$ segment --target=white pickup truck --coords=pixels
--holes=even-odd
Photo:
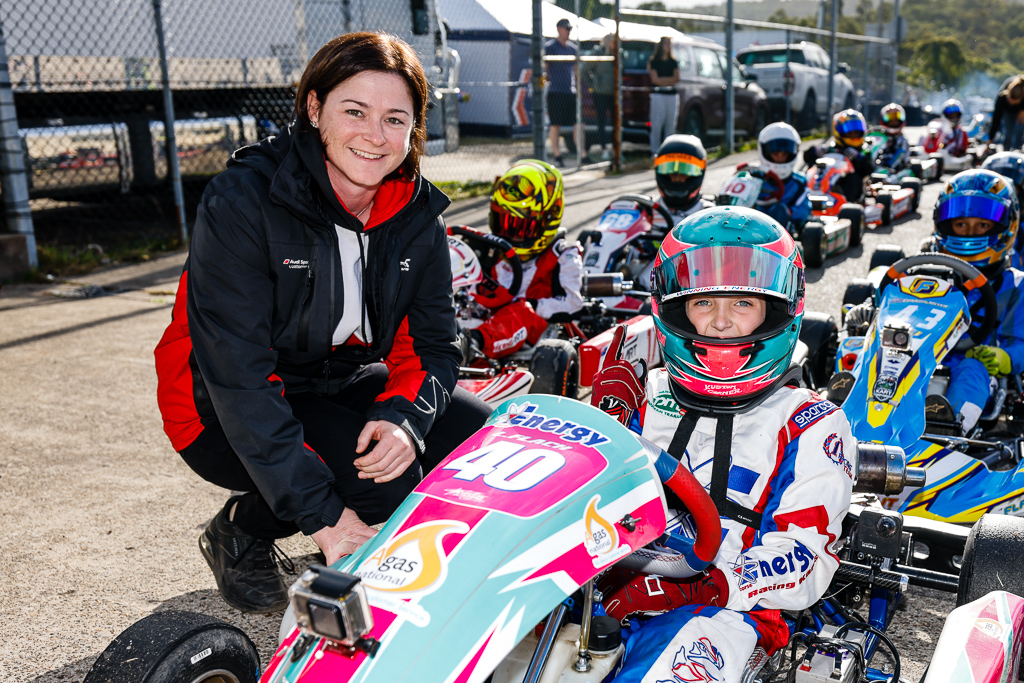
[[[828,115],[827,101],[830,60],[828,53],[821,47],[814,43],[804,41],[788,45],[788,70],[786,44],[752,45],[737,51],[737,59],[749,74],[756,75],[758,84],[766,93],[769,106],[774,114],[781,117],[784,112],[787,96],[790,103],[791,119],[798,129],[808,130],[814,127]],[[853,84],[845,74],[849,66],[840,61],[834,83],[833,111],[854,107],[856,95]]]

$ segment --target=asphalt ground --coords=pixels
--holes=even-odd
[[[195,476],[174,452],[163,433],[156,401],[156,382],[152,352],[167,324],[185,253],[177,253],[143,264],[97,271],[76,282],[4,286],[0,291],[0,636],[0,681],[80,681],[113,636],[154,610],[185,609],[219,617],[245,630],[258,646],[264,664],[275,649],[280,615],[243,615],[221,601],[212,576],[196,546],[201,527],[222,507],[226,493]],[[898,243],[910,254],[931,231],[930,212],[941,185],[925,187],[921,212],[865,234],[863,245],[827,260],[824,268],[808,269],[807,309],[837,314],[847,281],[865,274],[872,250],[881,243]],[[954,598],[949,595],[912,588],[890,632],[901,652],[904,679],[917,681],[923,671]],[[656,193],[652,171],[607,176],[599,171],[584,171],[566,176],[565,225],[571,236],[593,225],[611,199],[628,192]],[[479,198],[456,203],[445,215],[449,223],[486,227],[487,200]],[[705,183],[706,192],[716,191],[740,161],[754,159],[752,152],[711,163]],[[280,544],[301,568],[312,561],[315,545],[298,535]]]

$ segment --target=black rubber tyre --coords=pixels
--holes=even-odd
[[[911,188],[914,192],[912,203],[912,210],[917,212],[920,204],[920,200],[923,181],[918,178],[903,178],[901,181],[901,188]]]
[[[855,278],[847,285],[842,302],[843,306],[850,304],[855,306],[864,302],[874,294],[874,286],[869,280],[862,278]]]
[[[832,315],[809,311],[804,314],[798,338],[808,346],[808,358],[804,371],[805,380],[811,389],[821,388],[826,385],[834,367],[835,355],[838,344],[838,328]]]
[[[897,245],[887,244],[880,244],[872,254],[869,264],[869,271],[879,266],[883,266],[888,267],[905,258],[902,248]]]
[[[940,155],[939,157],[935,157],[936,165],[937,166],[936,181],[940,181],[942,176],[944,172],[944,160]]]
[[[849,204],[842,207],[838,215],[840,219],[846,218],[850,220],[851,226],[849,246],[854,247],[860,245],[866,226],[864,210],[863,206],[856,204]]]
[[[974,525],[968,537],[961,566],[956,604],[958,606],[969,603],[995,590],[1004,590],[1020,596],[1024,594],[1024,574],[1020,570],[1020,562],[1024,552],[1024,519],[1007,515],[985,514]]]
[[[529,370],[534,376],[534,381],[530,391],[534,393],[564,396],[575,399],[578,391],[580,372],[578,352],[575,346],[567,340],[549,339],[540,342],[536,347],[530,361]]]
[[[806,224],[803,229],[800,240],[803,247],[803,256],[805,264],[810,267],[819,267],[822,265],[827,249],[826,239],[824,227],[819,224]]]
[[[892,207],[893,199],[891,195],[885,194],[879,194],[875,199],[882,208],[881,223],[882,226],[889,226],[892,222]]]
[[[805,99],[804,105],[800,112],[798,119],[799,121],[799,128],[803,131],[809,131],[814,129],[817,124],[816,99],[813,91],[809,91]]]
[[[705,134],[705,125],[702,113],[697,108],[692,108],[687,112],[682,124],[680,132],[684,134],[693,135],[699,138],[703,138]]]
[[[130,626],[113,640],[94,663],[83,683],[256,683],[260,669],[259,655],[253,643],[245,633],[236,627],[210,616],[184,611],[167,611],[152,614]]]
[[[916,161],[911,163],[910,168],[914,176],[924,182],[924,172],[923,167],[921,163]]]

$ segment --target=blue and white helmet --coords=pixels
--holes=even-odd
[[[1019,206],[1015,189],[1008,179],[992,170],[973,169],[959,173],[948,181],[934,208],[933,217],[936,241],[941,251],[962,259],[989,274],[996,272],[1006,263],[1006,259],[1014,243],[1018,228]],[[953,222],[959,218],[980,218],[991,222],[995,225],[986,234],[974,236],[957,235],[953,230]]]

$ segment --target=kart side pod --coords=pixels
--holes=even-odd
[[[857,474],[854,486],[854,492],[890,495],[899,493],[906,487],[923,487],[927,481],[925,468],[907,467],[905,452],[899,447],[867,442],[857,442]]]

